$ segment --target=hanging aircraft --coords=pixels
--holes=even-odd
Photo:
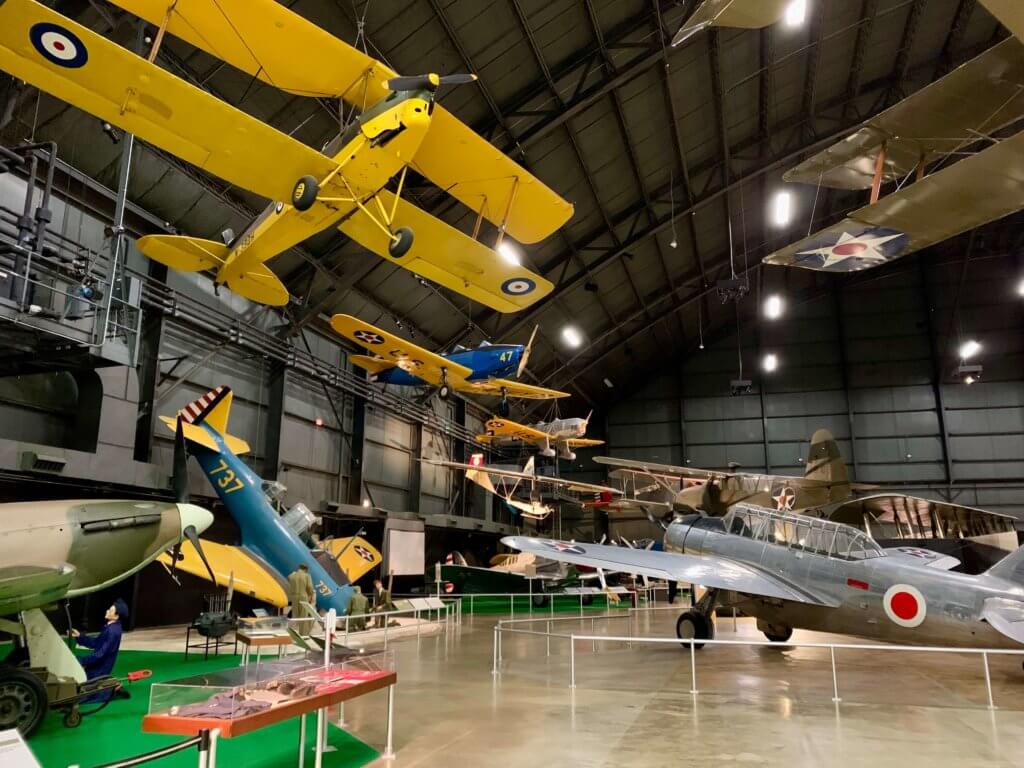
[[[878,492],[878,486],[851,483],[837,444],[828,430],[821,429],[812,435],[804,478],[708,470],[607,457],[594,457],[595,462],[616,467],[609,476],[622,484],[625,494],[619,498],[603,497],[588,505],[621,512],[639,511],[655,522],[672,514],[691,514],[698,511],[715,516],[723,516],[738,503],[772,507],[782,512],[795,512],[819,516],[856,527],[881,540],[971,539],[973,543],[972,558],[992,562],[1016,547],[1015,519],[1009,516],[946,501],[931,500],[895,492]],[[853,498],[852,491],[867,493]]]
[[[535,474],[534,457],[530,456],[522,471],[508,470],[485,466],[483,454],[472,454],[469,464],[435,459],[422,459],[424,463],[465,471],[466,478],[492,494],[499,496],[509,505],[525,517],[539,520],[547,518],[553,511],[553,507],[545,503],[540,494],[540,486],[560,488],[575,492],[617,495],[621,492],[616,489],[569,479]],[[526,502],[515,496],[523,488],[529,496]]]
[[[576,458],[574,448],[604,445],[604,441],[584,438],[592,411],[586,418],[559,419],[549,422],[527,426],[509,420],[496,417],[487,421],[485,425],[485,433],[475,436],[480,443],[489,443],[499,446],[506,446],[521,442],[528,443],[540,448],[540,455],[550,458],[557,456],[571,461]]]
[[[15,637],[18,648],[13,654],[27,657],[28,668],[13,665],[12,656],[0,664],[0,730],[17,728],[27,737],[41,724],[51,700],[65,699],[70,691],[79,691],[87,676],[80,663],[43,612],[57,602],[97,592],[131,577],[169,548],[179,549],[184,538],[194,542],[214,522],[212,513],[188,502],[186,487],[186,463],[183,440],[175,442],[174,481],[177,501],[88,499],[0,503],[0,618],[0,631]]]
[[[706,586],[704,597],[677,619],[677,634],[682,640],[714,638],[713,612],[716,606],[734,607],[758,619],[758,628],[772,641],[786,642],[794,629],[810,629],[903,644],[984,647],[1019,647],[1024,641],[1024,548],[1019,548],[979,576],[950,571],[959,560],[916,547],[883,548],[863,532],[840,523],[740,503],[723,517],[690,515],[674,520],[665,531],[663,552],[512,536],[501,541],[509,547],[563,562]]]
[[[821,271],[848,272],[876,267],[1020,210],[1024,203],[1019,191],[1024,183],[1024,132],[1019,129],[1024,113],[1024,42],[1010,37],[868,121],[848,137],[799,164],[784,175],[785,180],[845,190],[869,190],[869,204],[847,215],[841,221],[765,257],[764,263]],[[895,189],[884,198],[880,192],[886,184],[895,184]],[[1023,16],[1021,4],[1015,4],[1015,14]]]
[[[508,398],[545,399],[568,397],[568,393],[527,384],[508,377],[520,377],[525,370],[537,331],[536,327],[527,345],[491,344],[484,342],[473,350],[458,346],[452,352],[445,354],[432,353],[406,340],[349,315],[337,314],[332,317],[331,326],[339,335],[372,352],[373,356],[353,355],[349,358],[352,363],[368,371],[372,381],[388,384],[436,388],[440,397],[445,400],[452,391],[470,394],[501,397],[499,412],[508,414]]]
[[[176,0],[116,0],[117,5],[159,27],[147,60],[32,0],[7,0],[0,4],[0,69],[7,72],[232,184],[272,201],[240,235],[221,242],[186,236],[154,235],[141,238],[136,245],[146,256],[180,271],[214,270],[216,282],[257,303],[285,305],[289,291],[264,262],[319,232],[334,227],[382,258],[500,312],[515,312],[536,302],[554,288],[548,280],[500,257],[495,249],[477,239],[483,219],[498,227],[496,247],[506,235],[528,244],[544,239],[570,218],[574,207],[436,103],[439,87],[473,82],[476,76],[431,74],[403,77],[273,0]],[[360,113],[320,153],[153,64],[166,32],[178,37],[250,75],[293,95],[339,100]],[[401,197],[409,168],[477,213],[472,238]]]
[[[179,412],[185,439],[192,445],[192,452],[241,531],[241,544],[234,546],[203,540],[202,548],[210,565],[209,569],[202,568],[194,548],[183,547],[176,557],[161,559],[166,565],[225,586],[231,581],[235,592],[249,595],[281,609],[289,604],[286,588],[287,578],[301,563],[307,565],[316,591],[316,608],[325,611],[333,608],[343,616],[352,593],[351,584],[382,561],[379,552],[361,537],[322,541],[322,548],[313,548],[303,540],[316,518],[305,505],[297,504],[282,514],[275,500],[264,492],[263,483],[238,456],[250,451],[245,441],[228,433],[227,428],[233,396],[230,387],[220,386],[189,404]],[[170,427],[176,419],[161,415],[161,420]]]
[[[767,27],[780,20],[793,0],[704,0],[674,35],[671,44],[676,47],[703,30],[713,27],[755,29]]]

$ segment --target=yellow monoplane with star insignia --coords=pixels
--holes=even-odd
[[[269,199],[271,204],[238,236],[224,242],[184,236],[154,235],[138,240],[142,253],[179,271],[213,270],[216,282],[260,304],[283,305],[289,300],[287,289],[265,262],[321,231],[334,227],[384,259],[500,312],[515,312],[534,303],[554,288],[548,280],[500,257],[494,250],[506,235],[529,244],[549,236],[571,217],[574,207],[436,103],[438,87],[473,82],[475,75],[402,76],[272,0],[115,0],[117,5],[159,27],[147,60],[32,0],[6,0],[0,4],[0,68],[229,183]],[[295,95],[341,100],[360,113],[320,152],[227,104],[152,63],[167,32],[267,83]],[[410,167],[478,214],[472,237],[465,234],[400,197]],[[498,228],[494,249],[478,239],[484,219]]]
[[[1019,130],[1024,111],[1024,42],[1010,37],[862,125],[856,132],[785,173],[784,180],[847,190],[870,190],[869,204],[854,211],[835,224],[765,257],[765,263],[836,272],[858,271],[886,263],[1018,211],[1024,206],[1024,131]],[[1024,28],[1024,4],[1015,3],[1004,23]],[[895,184],[895,190],[883,197],[880,192],[886,184]]]
[[[485,425],[485,433],[477,436],[478,441],[484,443],[509,444],[517,442],[529,443],[539,448],[542,456],[552,458],[557,456],[571,461],[575,459],[576,455],[573,449],[603,445],[605,441],[584,438],[592,412],[585,418],[556,419],[550,422],[543,422],[532,426],[519,424],[510,420],[496,417],[487,421]]]
[[[525,371],[536,332],[536,327],[527,345],[497,344],[484,343],[473,349],[457,347],[449,354],[433,353],[406,340],[349,315],[337,314],[331,320],[332,327],[339,335],[372,352],[373,356],[353,355],[349,357],[353,364],[370,372],[371,380],[387,384],[436,387],[443,400],[453,391],[469,394],[501,397],[500,412],[508,413],[507,398],[548,399],[567,397],[568,393],[527,384],[516,380]]]

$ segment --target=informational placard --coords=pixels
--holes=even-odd
[[[425,530],[421,521],[398,519],[389,519],[385,527],[383,559],[384,563],[383,574],[397,576],[425,574]]]
[[[18,732],[12,729],[0,731],[0,766],[7,768],[40,768],[40,765]]]

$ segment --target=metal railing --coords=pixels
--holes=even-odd
[[[198,749],[198,768],[216,768],[216,759],[217,745],[220,734],[220,729],[203,729],[194,737],[156,750],[102,765],[96,768],[127,768],[144,764],[170,756],[194,747]],[[80,768],[79,764],[73,764],[68,768]]]
[[[873,651],[940,654],[972,655],[981,657],[989,709],[995,709],[988,656],[1024,656],[1024,649],[968,648],[882,644],[831,643],[786,641],[709,639],[669,637],[649,637],[633,633],[633,617],[642,611],[667,610],[667,606],[646,608],[632,608],[626,613],[591,616],[592,628],[597,620],[627,618],[627,635],[606,635],[575,633],[565,634],[551,631],[551,623],[558,621],[580,621],[577,616],[560,619],[530,618],[499,620],[494,628],[492,660],[492,675],[500,675],[502,660],[502,635],[506,633],[530,636],[545,637],[549,656],[551,638],[569,642],[569,689],[576,689],[576,641],[590,641],[596,653],[598,642],[621,642],[631,648],[636,644],[667,644],[688,647],[690,659],[691,683],[690,693],[696,695],[700,692],[697,686],[697,649],[704,646],[726,646],[816,649],[828,650],[832,679],[833,703],[841,703],[837,670],[836,651]],[[527,630],[507,625],[535,623],[539,621],[548,621],[547,631]]]

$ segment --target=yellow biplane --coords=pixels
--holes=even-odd
[[[527,345],[497,344],[484,343],[473,349],[457,347],[449,354],[433,353],[406,340],[349,315],[337,314],[332,317],[331,325],[338,334],[373,353],[373,356],[351,355],[349,361],[371,373],[371,380],[387,384],[437,388],[442,399],[447,398],[452,390],[469,394],[501,397],[500,413],[508,415],[508,397],[528,399],[550,399],[568,397],[568,393],[528,384],[516,380],[525,370],[536,332],[536,327]]]
[[[272,0],[114,0],[117,5],[159,27],[147,60],[32,0],[7,0],[0,4],[0,68],[226,181],[273,201],[241,234],[227,243],[184,236],[155,235],[142,238],[137,246],[147,256],[180,271],[214,270],[216,281],[251,300],[270,305],[287,304],[288,290],[264,262],[317,233],[334,226],[378,256],[500,312],[515,312],[534,303],[552,290],[551,282],[506,259],[477,239],[484,219],[498,227],[498,245],[506,235],[528,244],[549,236],[571,217],[574,207],[434,102],[439,86],[471,82],[475,75],[402,76]],[[178,37],[266,83],[293,94],[340,99],[361,113],[320,153],[153,64],[165,32]],[[478,214],[472,238],[400,197],[410,167]]]
[[[571,461],[576,458],[575,448],[593,447],[603,445],[604,441],[585,437],[591,414],[584,418],[557,419],[549,422],[542,422],[535,425],[525,425],[501,418],[492,418],[485,423],[485,433],[476,436],[479,442],[503,445],[518,443],[529,443],[540,449],[540,455],[551,458],[558,456]]]

